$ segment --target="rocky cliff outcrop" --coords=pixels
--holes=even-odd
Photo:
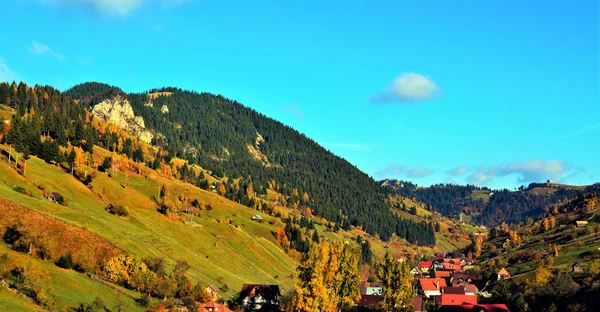
[[[153,137],[153,134],[145,128],[144,119],[140,116],[135,116],[131,105],[128,100],[120,96],[116,96],[105,100],[95,106],[92,111],[94,115],[106,121],[112,122],[132,135],[134,135],[144,142],[150,143]]]

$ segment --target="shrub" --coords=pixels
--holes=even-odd
[[[68,252],[60,257],[55,263],[57,266],[65,269],[69,269],[73,268],[73,261],[72,256],[70,252]]]
[[[127,207],[122,205],[115,205],[117,206],[113,206],[106,210],[110,213],[119,216],[129,216],[129,211]]]
[[[26,194],[28,192],[22,187],[19,186],[12,189],[17,192],[22,194]]]

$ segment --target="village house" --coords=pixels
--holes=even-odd
[[[227,307],[227,306],[213,302],[209,302],[211,303],[204,304],[200,304],[197,310],[199,312],[234,312]]]
[[[443,269],[458,272],[462,272],[462,260],[459,258],[446,258],[444,259],[443,260]]]
[[[583,220],[581,221],[575,221],[576,226],[579,227],[584,227],[588,225],[588,221]]]
[[[250,219],[255,220],[261,220],[263,219],[261,215],[257,214],[251,217],[253,218]]]
[[[419,264],[419,270],[420,268],[421,272],[426,273],[432,268],[433,264],[433,262],[429,261],[420,261]]]
[[[379,302],[381,300],[382,296],[378,295],[365,295],[361,294],[359,301],[357,305],[359,307],[371,307],[376,306]]]
[[[401,263],[405,262],[405,260],[406,262],[408,258],[405,256],[398,256],[397,260]]]
[[[462,272],[462,267],[460,264],[448,263],[444,263],[444,265],[443,269],[455,272]]]
[[[471,304],[475,305],[478,303],[477,296],[473,295],[459,294],[453,294],[445,293],[435,297],[435,301],[436,305],[445,306],[453,306],[467,304]]]
[[[441,278],[420,278],[419,281],[419,285],[421,290],[426,297],[437,296],[441,294],[441,290],[442,288],[447,286],[445,279]]]
[[[576,272],[584,272],[585,270],[583,266],[577,262],[572,265],[572,268],[575,273]]]
[[[243,284],[239,297],[242,304],[242,308],[246,311],[279,311],[279,298],[281,294],[278,285],[254,284]]]
[[[64,201],[64,199],[62,195],[56,192],[53,192],[46,198],[50,201],[56,203],[63,203]]]
[[[464,272],[456,272],[452,274],[451,281],[452,283],[459,282],[466,282],[470,283],[474,281],[478,280],[478,279],[477,275],[472,274]]]
[[[376,295],[380,296],[383,295],[383,286],[381,283],[377,283],[363,282],[360,286],[360,291],[361,295]]]
[[[508,308],[507,308],[505,304],[464,304],[460,305],[449,305],[440,307],[437,311],[444,312],[451,312],[449,311],[456,312],[510,312]]]
[[[460,281],[456,281],[451,284],[453,288],[454,287],[459,287],[464,288],[464,293],[468,295],[476,295],[478,291],[477,287],[473,284],[472,284],[465,282]]]
[[[453,271],[439,270],[435,270],[434,275],[435,278],[442,278],[447,279],[451,278],[452,272]]]
[[[219,300],[218,299],[219,288],[218,287],[214,285],[211,285],[206,287],[206,291],[210,294],[212,302],[213,301]]]
[[[497,273],[497,279],[500,280],[507,280],[511,278],[511,276],[504,267]]]

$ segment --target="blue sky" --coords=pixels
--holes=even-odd
[[[534,181],[550,179],[573,184],[587,184],[600,181],[599,8],[598,1],[418,0],[332,1],[134,0],[7,0],[3,22],[6,26],[0,41],[0,80],[23,80],[31,84],[50,84],[62,90],[84,81],[100,81],[119,86],[128,93],[166,85],[223,94],[299,130],[377,179],[386,177],[410,180],[422,185],[450,182],[512,188]]]

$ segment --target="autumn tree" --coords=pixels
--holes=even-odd
[[[308,252],[303,257],[298,269],[298,275],[300,282],[294,286],[294,293],[290,308],[294,311],[336,311],[353,307],[360,296],[359,288],[360,278],[360,266],[358,252],[354,247],[340,242],[331,243],[326,241],[319,244],[313,244]]]
[[[473,255],[475,258],[479,258],[481,254],[482,250],[483,241],[483,237],[479,235],[473,238]]]
[[[414,294],[412,287],[412,277],[410,274],[410,269],[407,262],[400,262],[394,259],[388,251],[381,263],[377,267],[376,272],[377,276],[383,285],[383,294],[380,303],[380,307],[386,311],[412,311],[412,301]]]

